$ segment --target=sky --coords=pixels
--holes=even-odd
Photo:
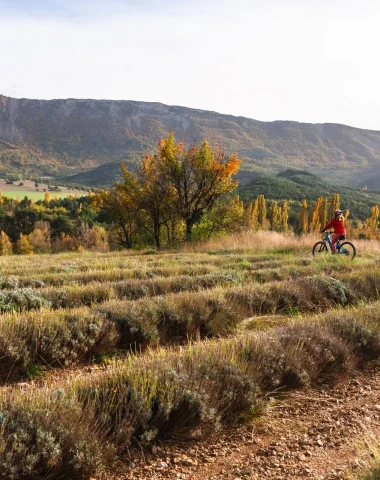
[[[150,101],[215,111],[264,121],[283,120],[318,123],[339,123],[380,131],[380,64],[378,50],[380,42],[380,2],[373,0],[82,0],[0,0],[0,94],[20,98],[84,98]]]

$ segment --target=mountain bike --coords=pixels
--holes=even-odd
[[[354,245],[350,242],[346,242],[340,243],[340,239],[341,240],[345,239],[345,235],[342,235],[338,241],[336,245],[336,254],[341,255],[352,260],[353,260],[356,255],[356,249]],[[334,232],[326,232],[324,236],[322,241],[317,242],[313,247],[312,252],[313,256],[322,256],[328,253],[328,246],[332,253],[332,247],[330,235]]]

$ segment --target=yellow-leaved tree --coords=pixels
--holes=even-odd
[[[262,193],[261,195],[259,195],[257,200],[258,202],[258,227],[262,229],[265,229],[267,225],[267,213],[265,197]]]
[[[194,224],[199,223],[204,215],[212,210],[218,199],[236,189],[237,183],[233,178],[240,166],[240,162],[235,154],[227,155],[219,148],[213,149],[206,140],[200,145],[193,145],[187,148],[184,142],[176,142],[172,132],[166,139],[161,139],[157,148],[157,152],[143,157],[135,172],[130,172],[124,164],[122,168],[124,181],[108,191],[102,189],[91,198],[93,206],[104,213],[117,227],[120,233],[120,242],[124,247],[132,248],[134,238],[137,233],[142,242],[153,239],[156,247],[160,249],[162,237],[161,230],[164,225],[165,238],[168,243],[174,242],[178,232],[185,230],[186,241],[191,241]]]
[[[376,205],[371,208],[371,216],[365,220],[365,232],[368,238],[374,238],[378,235],[379,217],[380,213],[378,205]]]
[[[3,231],[1,231],[0,234],[0,254],[1,256],[8,255],[12,253],[12,243],[7,234]]]
[[[249,204],[245,211],[244,216],[244,222],[248,230],[257,230],[258,228],[258,199],[256,199],[255,202]]]
[[[34,230],[29,234],[28,238],[34,252],[46,252],[50,251],[51,247],[51,230],[50,223],[46,221],[38,221],[35,223]]]
[[[123,166],[124,184],[115,184],[115,188],[108,190],[100,189],[92,198],[92,206],[96,209],[102,212],[105,217],[114,224],[119,241],[122,246],[126,248],[132,248],[134,239],[138,226],[138,218],[139,210],[137,200],[137,191],[136,178]]]
[[[29,255],[33,254],[33,248],[31,244],[27,235],[20,234],[19,240],[17,240],[16,245],[16,253],[22,255]]]
[[[282,231],[286,232],[288,229],[289,210],[288,203],[289,202],[285,201],[281,209],[281,218],[280,223],[281,221],[281,227]]]
[[[301,204],[301,210],[299,218],[299,228],[301,233],[306,233],[308,229],[308,208],[307,201],[308,200],[304,199]]]
[[[213,149],[206,140],[200,145],[192,145],[187,149],[184,142],[176,143],[173,132],[167,138],[160,141],[158,148],[159,170],[164,182],[171,193],[171,202],[169,207],[173,215],[177,215],[184,221],[186,228],[186,240],[191,241],[193,228],[195,224],[199,222],[205,213],[211,210],[218,198],[225,194],[233,191],[237,185],[237,181],[232,178],[238,171],[241,163],[236,154],[226,155],[221,148]]]
[[[340,207],[340,195],[338,194],[333,194],[333,195],[330,206],[330,213],[331,219],[333,219],[335,210],[339,209]]]

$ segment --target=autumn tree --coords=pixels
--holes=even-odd
[[[142,224],[143,228],[151,232],[157,249],[161,247],[161,229],[164,224],[168,229],[170,221],[174,219],[176,215],[171,207],[176,198],[176,194],[167,176],[163,171],[161,158],[157,153],[149,156],[145,156],[140,167],[137,172],[137,201],[142,215],[146,217]],[[125,173],[127,167],[123,166]],[[170,232],[168,236],[170,239]]]
[[[289,210],[287,201],[285,201],[281,209],[281,217],[280,222],[282,231],[286,232],[288,229]]]
[[[299,226],[300,230],[302,233],[306,233],[308,229],[308,208],[307,201],[305,198],[301,204],[301,210],[299,218]]]
[[[309,227],[310,232],[319,232],[321,229],[321,224],[320,220],[321,216],[321,210],[323,202],[323,197],[319,197],[315,203],[311,212],[311,216],[310,220]]]
[[[8,255],[12,253],[12,243],[8,236],[5,232],[1,231],[0,234],[0,254],[1,256]]]
[[[191,241],[193,228],[195,224],[199,222],[204,214],[214,206],[217,199],[223,195],[232,191],[236,188],[237,182],[231,177],[239,171],[240,161],[235,154],[227,155],[219,148],[213,149],[206,140],[199,146],[193,145],[186,149],[184,142],[176,143],[172,132],[167,138],[160,141],[158,148],[158,156],[160,160],[160,165],[168,186],[173,189],[173,200],[170,208],[184,220],[186,227],[186,240]]]
[[[340,208],[340,195],[338,194],[333,194],[333,195],[330,206],[330,218],[334,218],[334,211]]]
[[[328,199],[325,197],[324,196],[321,200],[319,208],[319,221],[321,228],[325,228],[324,227],[327,223],[327,209]]]
[[[370,236],[376,233],[377,233],[379,224],[379,216],[380,214],[379,207],[376,205],[371,208],[371,216],[367,219],[365,223],[366,233]]]
[[[104,227],[96,225],[91,228],[85,223],[81,223],[81,225],[77,229],[77,238],[79,243],[83,249],[87,250],[105,252],[109,250],[108,235]]]
[[[258,199],[256,199],[255,202],[249,204],[245,211],[244,216],[244,222],[248,230],[257,230],[258,228]]]
[[[264,195],[260,194],[258,198],[258,224],[259,228],[265,228],[267,221],[266,222],[267,214],[266,203]]]
[[[204,215],[200,224],[205,237],[209,238],[214,234],[221,234],[232,233],[240,230],[243,226],[244,204],[237,195],[231,198],[224,198],[216,202],[215,206],[208,212]]]
[[[278,206],[277,201],[272,201],[270,208],[270,226],[271,230],[276,230],[278,223],[279,218],[281,213],[281,211]]]
[[[27,235],[20,234],[19,240],[17,240],[15,250],[17,254],[23,255],[27,254],[28,255],[33,254],[33,248],[31,244]]]
[[[99,190],[92,198],[92,205],[106,216],[107,220],[112,222],[117,228],[120,244],[127,248],[132,248],[135,234],[136,234],[138,221],[138,208],[136,190],[136,179],[128,171],[124,171],[124,184],[116,184],[114,188],[110,190]]]
[[[46,252],[50,251],[51,247],[51,235],[52,233],[50,223],[45,221],[36,221],[34,230],[29,234],[28,238],[34,252]]]
[[[51,196],[49,192],[50,191],[46,191],[44,195],[44,203],[47,207],[48,206],[51,200]]]

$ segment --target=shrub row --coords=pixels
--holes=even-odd
[[[362,289],[354,292],[356,282],[360,282],[360,277],[351,276],[348,284],[339,279],[323,276],[316,276],[285,282],[229,288],[216,288],[212,290],[193,293],[189,292],[146,299],[133,302],[111,301],[98,306],[98,310],[110,320],[117,323],[120,333],[120,346],[181,343],[187,338],[221,336],[231,333],[243,319],[258,315],[279,314],[291,315],[310,312],[324,311],[338,305],[345,306],[352,305],[363,299],[377,299],[380,286],[380,276],[369,275],[369,279],[361,281]]]
[[[317,276],[286,282],[230,288],[217,288],[195,292],[187,292],[131,301],[115,300],[105,301],[110,295],[109,285],[101,284],[95,290],[86,286],[81,290],[52,291],[50,298],[55,307],[66,307],[77,304],[103,302],[88,308],[50,311],[46,310],[8,314],[1,317],[0,344],[0,355],[2,359],[1,373],[4,379],[16,372],[26,372],[30,362],[45,365],[74,364],[87,355],[95,355],[98,338],[105,338],[102,354],[116,347],[137,349],[160,345],[182,344],[191,339],[225,336],[234,333],[242,320],[255,316],[283,314],[287,315],[323,311],[338,305],[347,306],[355,304],[362,300],[377,299],[380,286],[380,274],[369,274],[365,276],[356,276],[352,274],[344,280],[323,276]],[[34,308],[39,307],[44,298],[27,297],[22,288],[17,295],[7,291],[11,303],[0,304],[3,310],[28,308],[35,301]],[[125,283],[114,288],[127,288]],[[89,346],[86,342],[96,342]]]
[[[143,280],[129,279],[119,280],[123,277],[120,271],[117,276],[118,281],[94,281],[82,285],[70,284],[58,290],[52,286],[44,286],[43,280],[21,279],[14,276],[6,277],[0,277],[0,310],[13,309],[17,310],[37,308],[50,305],[54,308],[64,307],[69,308],[103,302],[112,299],[128,299],[135,300],[141,298],[185,291],[195,291],[221,286],[251,285],[255,283],[269,283],[275,281],[284,281],[303,278],[319,271],[319,268],[311,268],[303,266],[289,266],[278,269],[271,269],[233,273],[217,273],[194,276],[182,275],[171,277],[155,277]],[[331,275],[343,280],[348,276],[354,278],[359,282],[364,279],[362,266],[357,270],[348,265],[342,265],[338,272],[331,269]],[[53,283],[61,284],[66,279],[56,276]],[[379,274],[379,269],[375,269],[372,275],[375,279]]]
[[[232,274],[239,275],[244,274],[257,275],[259,280],[261,280],[260,274],[263,270],[263,281],[275,280],[274,272],[282,269],[282,278],[288,271],[307,270],[308,266],[314,274],[320,270],[321,265],[315,262],[311,265],[311,259],[303,258],[298,259],[294,258],[283,260],[268,260],[269,256],[265,260],[261,257],[244,257],[228,258],[222,257],[211,262],[207,257],[203,262],[195,257],[185,261],[180,255],[177,260],[171,257],[167,263],[164,259],[156,262],[141,261],[128,264],[124,262],[100,265],[96,262],[90,266],[89,264],[82,265],[75,262],[62,263],[56,266],[44,266],[32,265],[29,269],[12,267],[11,269],[3,269],[0,279],[0,288],[5,288],[8,283],[17,282],[18,286],[26,287],[42,285],[52,285],[59,286],[74,282],[84,284],[99,281],[118,281],[126,278],[140,280],[145,280],[150,278],[205,275],[210,274]],[[333,269],[335,265],[331,264],[326,267]],[[264,273],[267,268],[269,277]]]
[[[337,312],[317,321],[300,321],[295,324],[258,334],[251,334],[223,340],[211,341],[179,350],[162,350],[120,363],[116,363],[107,371],[96,376],[79,377],[65,383],[63,387],[52,387],[41,392],[33,391],[22,395],[4,391],[0,396],[0,467],[3,475],[10,479],[69,478],[73,480],[92,475],[99,477],[115,454],[121,454],[135,442],[144,445],[155,440],[197,438],[227,424],[261,412],[267,398],[277,392],[312,384],[332,381],[368,358],[380,355],[379,304],[375,308],[360,314],[356,311],[347,311],[342,318]]]
[[[88,309],[82,308],[69,311],[57,310],[52,316],[50,311],[42,310],[38,312],[29,312],[25,314],[17,315],[10,313],[0,316],[0,377],[4,382],[11,377],[16,377],[32,371],[38,364],[47,367],[62,367],[74,364],[87,356],[109,352],[118,342],[118,332],[115,324],[110,322],[102,315],[88,311]]]

